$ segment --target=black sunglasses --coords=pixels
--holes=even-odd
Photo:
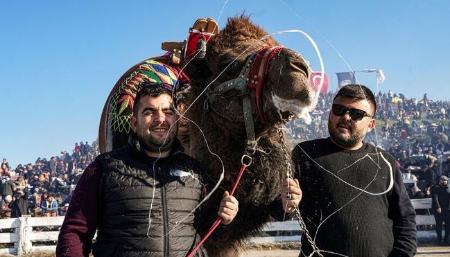
[[[339,116],[346,115],[344,114],[349,113],[350,116],[353,121],[357,121],[361,120],[365,117],[373,117],[366,112],[362,110],[353,108],[348,108],[342,105],[338,104],[333,104],[331,110],[334,115]]]

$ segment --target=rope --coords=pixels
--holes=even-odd
[[[217,217],[217,218],[208,231],[198,244],[195,247],[187,256],[188,257],[193,257],[200,248],[216,229],[220,224],[223,220],[219,217]],[[234,195],[234,193],[246,168],[251,165],[252,160],[250,156],[244,154],[241,159],[241,167],[237,178],[234,184],[230,193],[230,195]],[[246,163],[244,162],[246,157],[247,159],[248,157],[248,162]]]

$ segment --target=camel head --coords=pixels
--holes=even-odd
[[[294,51],[281,46],[261,28],[251,22],[248,17],[240,16],[228,20],[226,27],[208,41],[205,55],[199,58],[191,60],[186,65],[186,71],[191,79],[194,95],[198,94],[208,87],[205,92],[208,99],[207,104],[216,115],[211,115],[215,122],[228,130],[232,129],[237,130],[242,128],[246,118],[244,112],[251,112],[256,136],[278,124],[287,122],[290,118],[299,117],[303,115],[314,107],[315,92],[309,82],[310,69],[304,59]],[[248,97],[251,108],[246,110],[243,106],[245,97]]]

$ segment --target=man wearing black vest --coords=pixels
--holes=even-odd
[[[328,121],[329,138],[303,142],[296,146],[293,152],[293,159],[295,166],[295,179],[287,178],[282,190],[282,204],[285,212],[292,213],[298,208],[311,238],[303,234],[300,256],[309,256],[313,251],[315,256],[326,256],[373,257],[407,257],[414,256],[416,249],[416,235],[415,212],[402,181],[401,175],[395,164],[395,159],[385,151],[363,141],[367,133],[375,128],[376,103],[373,93],[363,85],[351,84],[341,88],[335,96]]]
[[[204,187],[201,176],[203,171],[201,165],[184,153],[176,137],[178,117],[172,97],[172,86],[167,84],[143,82],[136,96],[131,120],[132,134],[129,145],[101,155],[87,168],[80,179],[74,192],[60,233],[56,252],[56,256],[88,256],[92,248],[95,257],[104,257],[118,256],[122,257],[153,256],[185,256],[200,239],[195,229],[197,223],[202,221],[201,217],[191,214],[204,196]],[[236,215],[238,207],[238,201],[226,192],[217,212],[225,225],[230,223]],[[92,247],[92,238],[97,230],[97,237]],[[205,256],[204,252],[200,251],[197,256]]]

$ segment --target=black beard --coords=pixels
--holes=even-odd
[[[330,131],[330,135],[333,140],[333,141],[342,146],[347,147],[351,147],[355,146],[358,142],[359,141],[357,136],[352,134],[349,139],[343,139],[336,134],[332,131]]]
[[[169,137],[165,143],[161,145],[152,143],[153,142],[147,142],[144,140],[140,138],[138,138],[139,144],[141,149],[150,152],[155,152],[153,153],[163,152],[171,150],[174,140],[175,137],[171,139],[170,140]]]
[[[337,144],[346,148],[354,147],[354,146],[358,144],[359,140],[360,139],[358,134],[354,134],[351,125],[352,124],[348,125],[342,123],[348,129],[350,133],[350,137],[347,139],[342,139],[336,131],[330,127],[330,124],[328,124],[329,133],[332,140]],[[336,127],[340,127],[338,126],[342,124],[340,123],[336,125]]]

